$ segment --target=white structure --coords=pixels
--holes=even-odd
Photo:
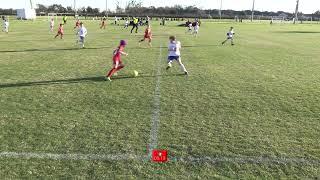
[[[30,8],[28,7],[27,9],[27,7],[23,9],[17,9],[17,19],[32,20],[36,19],[36,10],[34,9],[33,0],[30,0]]]

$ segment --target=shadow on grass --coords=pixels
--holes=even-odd
[[[105,82],[107,83],[109,81],[106,81],[104,76],[99,76],[97,77],[92,77],[78,78],[59,80],[42,81],[28,82],[17,83],[7,84],[0,84],[0,89],[7,88],[15,88],[24,87],[43,86],[56,85],[75,84],[81,83],[96,82]],[[124,79],[144,78],[154,78],[158,76],[154,75],[141,75],[137,77],[129,76],[124,76],[126,75],[122,76],[118,76],[113,78],[114,81]],[[183,74],[171,74],[167,75],[160,75],[163,77],[167,76],[171,77],[176,76],[186,76]]]
[[[75,48],[77,47],[72,48],[68,48],[52,49],[34,49],[16,50],[0,50],[0,53],[11,53],[28,52],[46,52],[63,51],[70,51],[87,50],[97,50],[102,49],[113,48],[115,47],[106,46],[104,47],[88,47],[83,49],[81,48]],[[181,47],[185,48],[195,48],[208,47],[219,46],[217,45],[198,45],[190,46],[192,45],[188,45],[184,46]],[[130,49],[135,49],[139,50],[140,49],[145,49],[149,47],[130,47]],[[168,47],[162,46],[163,47],[156,46],[155,47],[151,47],[151,49],[157,49],[162,48],[160,49],[165,49]]]
[[[73,47],[75,48],[68,48],[52,49],[33,49],[17,50],[0,50],[0,53],[7,53],[24,52],[42,52],[59,51],[69,51],[86,50],[92,50],[101,49],[112,48],[110,47],[102,47],[88,48],[84,48],[84,49]]]
[[[274,33],[278,33],[289,34],[316,34],[320,33],[320,31],[274,31]]]

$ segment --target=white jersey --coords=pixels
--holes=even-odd
[[[127,26],[129,23],[129,21],[127,19],[125,23]]]
[[[234,34],[234,30],[232,30],[228,32],[227,35],[229,38],[233,38]]]
[[[198,23],[195,27],[194,25],[194,30],[197,31],[199,30],[199,26]]]
[[[168,46],[168,50],[169,52],[168,56],[172,56],[176,57],[177,56],[181,56],[180,50],[181,48],[181,43],[178,41],[173,41],[175,42],[170,42]]]
[[[78,35],[81,37],[86,37],[87,33],[87,29],[83,26],[79,29]]]
[[[55,25],[54,21],[50,21],[50,27],[54,27],[54,23]]]
[[[192,23],[191,23],[188,25],[190,31],[191,29],[192,31]]]
[[[7,21],[4,22],[4,27],[7,28],[9,27],[9,22]]]

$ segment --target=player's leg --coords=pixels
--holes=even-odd
[[[148,43],[149,47],[152,47],[152,39],[153,38],[149,37],[149,42]]]
[[[139,41],[139,43],[144,42],[146,38],[145,37]]]
[[[226,40],[222,42],[222,46],[223,45],[230,39],[227,38]]]
[[[134,28],[135,30],[135,26],[134,24],[131,30],[131,33],[133,33]]]
[[[138,33],[138,27],[140,26],[136,25],[136,33]]]
[[[168,58],[168,62],[166,70],[170,69],[172,67],[173,57],[169,56]]]
[[[85,46],[85,37],[80,37],[82,46],[83,49]]]
[[[235,45],[234,42],[233,38],[231,38],[231,45]]]
[[[116,72],[124,68],[125,67],[122,63],[121,61],[116,69]]]
[[[116,72],[119,64],[119,61],[115,61],[114,59],[114,64],[112,69],[108,72],[107,77],[106,75],[107,80],[111,81],[111,79],[112,75]]]
[[[181,58],[180,56],[177,60],[177,62],[180,66],[181,70],[186,74],[184,75],[188,75],[188,71],[187,70],[182,62]]]

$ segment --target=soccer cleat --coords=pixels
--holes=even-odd
[[[189,74],[186,70],[184,73],[187,77]]]
[[[166,70],[169,70],[171,67],[172,66],[168,66],[167,65]]]
[[[105,81],[107,81],[111,82],[112,81],[110,77],[105,77]]]

